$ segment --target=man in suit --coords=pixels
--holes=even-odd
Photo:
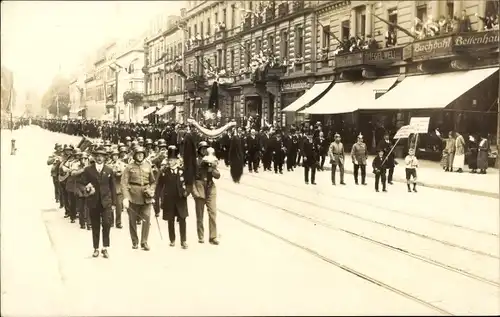
[[[108,258],[109,256],[107,248],[110,246],[110,240],[111,214],[116,210],[116,189],[115,180],[112,168],[104,164],[106,157],[106,150],[102,147],[98,147],[94,152],[95,164],[86,167],[81,175],[82,181],[86,186],[86,191],[90,194],[87,200],[87,205],[92,228],[93,245],[94,249],[93,257],[99,257],[99,248],[101,224],[102,224],[103,247],[101,251],[103,257]]]
[[[253,170],[253,172],[258,173],[259,164],[260,158],[260,144],[259,140],[256,135],[256,131],[253,129],[251,129],[250,134],[246,139],[247,148],[248,154],[248,167],[250,174]]]
[[[316,171],[319,161],[318,162],[319,156],[319,149],[315,145],[313,141],[313,136],[312,131],[305,139],[303,145],[303,152],[302,150],[304,173],[304,179],[306,184],[309,184],[309,171],[311,171],[311,176],[310,180],[312,185],[316,185],[315,179]]]
[[[393,145],[389,137],[389,133],[385,131],[383,139],[377,145],[377,151],[382,150],[384,151],[384,157],[386,160],[384,166],[387,170],[388,174],[387,179],[387,183],[391,185],[394,183],[392,182],[393,178],[394,168],[396,163],[395,159],[395,155],[393,151],[391,152]]]

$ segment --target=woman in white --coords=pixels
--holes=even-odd
[[[464,164],[465,160],[465,141],[462,135],[457,132],[456,131],[455,146],[455,154],[453,162],[453,169],[455,169],[457,173],[462,173],[463,171]]]

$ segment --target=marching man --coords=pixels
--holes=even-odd
[[[196,179],[191,189],[195,202],[197,225],[198,243],[204,243],[204,231],[203,220],[205,205],[207,208],[209,219],[209,244],[218,245],[216,219],[216,187],[213,179],[220,179],[220,173],[217,168],[217,164],[218,162],[214,154],[214,148],[209,148],[207,142],[203,141],[198,144],[198,153]]]
[[[176,237],[175,230],[175,219],[179,224],[181,246],[184,250],[188,248],[186,234],[186,217],[188,217],[188,213],[187,198],[188,194],[184,178],[184,168],[182,159],[178,158],[176,146],[172,145],[168,147],[166,162],[161,168],[155,191],[155,216],[158,217],[160,212],[160,206],[163,211],[163,220],[168,221],[168,230],[171,247],[175,246]]]
[[[148,240],[150,225],[151,208],[154,201],[155,185],[155,180],[151,164],[145,160],[145,151],[143,147],[139,146],[134,149],[133,159],[134,161],[127,166],[123,172],[121,182],[122,191],[124,199],[122,207],[128,210],[129,218],[129,227],[132,243],[132,249],[138,249],[137,223],[138,219],[142,221],[141,240],[141,248],[146,251],[151,250],[148,244]]]

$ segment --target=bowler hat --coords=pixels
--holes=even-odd
[[[96,148],[93,153],[95,155],[106,155],[107,153],[106,154],[106,149],[104,147],[100,146]]]

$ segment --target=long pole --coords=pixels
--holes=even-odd
[[[496,137],[497,153],[498,153],[500,149],[500,97],[498,98],[497,99],[497,130]],[[500,166],[500,155],[498,154],[497,154],[496,163],[496,167],[499,168]]]
[[[115,70],[115,108],[118,113],[117,112],[117,117],[119,123],[120,121],[120,111],[118,101],[118,80],[119,74],[118,70],[119,69]]]

